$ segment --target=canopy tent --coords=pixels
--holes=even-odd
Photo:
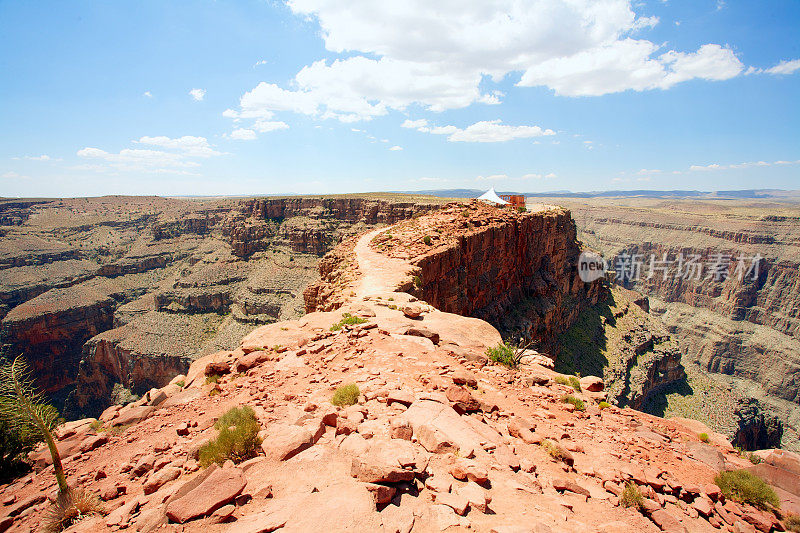
[[[476,199],[497,204],[502,205],[508,204],[508,202],[500,198],[496,193],[494,187],[493,187],[488,191]]]

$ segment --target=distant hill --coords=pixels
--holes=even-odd
[[[622,190],[575,192],[561,190],[557,191],[541,192],[496,191],[500,194],[520,194],[531,197],[595,198],[600,197],[630,197],[653,198],[687,198],[710,199],[757,199],[761,198],[790,199],[800,199],[800,190],[759,189],[750,189],[746,190],[710,191],[686,190]],[[417,194],[451,198],[476,198],[486,191],[479,189],[438,189],[436,190],[406,191],[396,191],[408,194]]]

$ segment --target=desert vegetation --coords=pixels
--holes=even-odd
[[[355,325],[362,324],[367,322],[367,320],[359,317],[354,316],[349,313],[343,313],[341,320],[330,327],[330,331],[339,331],[343,326],[348,325]]]
[[[756,475],[745,470],[730,471],[722,472],[716,476],[714,481],[719,487],[725,497],[742,503],[746,503],[762,509],[778,508],[780,503],[776,494],[772,488],[762,479]]]
[[[356,384],[347,384],[336,389],[332,398],[331,403],[336,406],[347,406],[356,404],[360,395],[360,390]]]
[[[230,409],[217,420],[214,426],[219,432],[216,438],[202,447],[199,452],[200,464],[205,467],[215,463],[220,465],[230,458],[235,464],[256,456],[262,440],[258,436],[260,426],[252,408],[248,406]]]
[[[82,489],[73,489],[68,485],[60,456],[53,433],[60,420],[57,410],[46,400],[44,394],[34,386],[31,373],[24,359],[21,356],[0,366],[0,418],[8,430],[20,442],[45,442],[50,452],[58,489],[57,497],[48,512],[43,529],[48,532],[61,531],[86,516],[102,512],[99,499]]]
[[[644,503],[644,499],[638,486],[634,483],[629,481],[626,484],[620,497],[620,505],[627,508],[634,508],[638,510],[642,510]]]

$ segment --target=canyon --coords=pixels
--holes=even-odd
[[[65,471],[73,486],[99,496],[104,511],[85,516],[68,531],[235,531],[239,532],[349,530],[392,532],[464,531],[557,533],[642,531],[646,532],[783,531],[783,518],[800,510],[800,456],[780,450],[760,450],[757,466],[701,422],[679,418],[665,419],[603,401],[621,396],[607,391],[604,377],[568,375],[553,370],[554,359],[530,349],[517,365],[503,365],[486,356],[503,340],[500,330],[483,319],[443,311],[412,293],[425,292],[424,270],[446,273],[470,271],[464,280],[502,267],[474,260],[493,250],[507,262],[534,257],[540,245],[517,232],[516,240],[503,236],[506,252],[492,248],[503,229],[544,224],[568,215],[562,208],[543,207],[524,213],[476,204],[454,203],[430,213],[346,239],[320,261],[321,278],[305,291],[306,305],[324,309],[254,328],[235,347],[197,357],[184,373],[126,405],[111,405],[98,416],[62,424],[57,431]],[[599,280],[586,285],[578,281],[572,228],[565,237],[542,235],[540,241],[566,245],[563,262],[540,261],[518,279],[525,287],[516,296],[542,302],[508,323],[505,315],[488,315],[547,344],[564,329],[568,332],[593,312],[607,319],[600,329],[581,328],[611,340],[617,336],[646,359],[663,356],[664,365],[643,365],[641,375],[674,374],[672,342],[648,311],[647,298]],[[40,525],[55,494],[55,480],[45,447],[31,452],[36,471],[0,487],[0,529],[25,530]],[[250,456],[204,461],[206,446],[227,428],[219,424],[226,412],[248,405],[259,436]],[[748,470],[769,480],[781,510],[762,509],[736,500],[719,488],[715,475],[726,470]],[[487,309],[482,303],[508,292],[500,280],[485,279],[481,289],[455,278],[437,294],[457,297],[463,291],[476,291],[474,310]],[[560,301],[573,304],[564,312],[539,313]],[[629,505],[624,492],[634,490],[640,495],[641,505]],[[343,388],[356,390],[352,401],[336,401]],[[541,328],[539,321],[549,316],[556,329]],[[647,387],[629,403],[653,396]],[[622,388],[639,382],[635,370]]]
[[[111,403],[131,400],[154,386],[161,386],[186,369],[195,357],[234,346],[255,326],[297,316],[303,313],[303,289],[316,278],[319,258],[341,240],[378,224],[388,224],[435,209],[440,202],[433,198],[354,196],[342,197],[235,199],[177,199],[150,197],[114,197],[0,202],[0,353],[6,358],[23,354],[30,362],[39,384],[71,418],[84,414],[97,414]]]
[[[5,357],[23,353],[29,358],[40,383],[69,418],[97,414],[109,405],[129,402],[187,370],[194,359],[235,346],[252,328],[316,311],[334,311],[351,297],[344,289],[359,275],[352,252],[360,235],[374,227],[393,226],[377,234],[372,246],[411,265],[403,290],[445,312],[484,319],[514,342],[523,337],[565,374],[602,375],[610,401],[659,415],[697,417],[744,449],[798,448],[796,308],[780,304],[796,295],[791,205],[764,216],[765,207],[738,207],[725,217],[723,207],[685,205],[680,215],[669,215],[675,207],[627,199],[544,199],[544,204],[529,204],[533,217],[463,201],[447,205],[447,199],[389,194],[352,196],[219,199],[121,198],[8,201],[2,204],[0,266],[0,348]],[[606,256],[693,253],[763,254],[762,268],[756,280],[728,277],[722,281],[646,278],[622,286],[581,282],[575,264],[584,245],[603,251]],[[693,220],[686,213],[716,213]],[[434,220],[419,216],[435,211],[441,214]]]
[[[600,198],[544,198],[536,200],[558,202],[571,210],[579,228],[578,235],[585,245],[602,253],[612,266],[639,260],[642,274],[636,279],[617,280],[625,286],[649,296],[652,316],[659,318],[680,351],[689,378],[686,384],[669,392],[659,405],[648,406],[657,414],[686,415],[699,419],[729,436],[737,445],[750,449],[778,446],[800,450],[800,293],[800,209],[795,199],[703,199],[604,197]],[[698,256],[707,270],[676,275],[677,258]],[[668,273],[658,269],[665,257],[672,268]],[[757,270],[749,271],[755,257],[760,258]],[[656,268],[650,276],[651,255]],[[715,261],[723,267],[709,271]]]

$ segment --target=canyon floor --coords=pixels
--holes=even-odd
[[[257,327],[236,348],[202,356],[193,362],[186,373],[128,405],[108,407],[99,418],[71,422],[59,429],[59,445],[70,482],[100,495],[108,514],[82,520],[69,531],[135,530],[140,531],[487,531],[505,532],[768,531],[783,529],[774,515],[724,498],[712,480],[723,469],[747,468],[767,478],[780,496],[783,512],[800,512],[800,458],[788,451],[764,450],[759,466],[740,456],[726,438],[693,420],[659,418],[628,408],[598,406],[606,396],[602,379],[585,376],[578,387],[562,385],[550,359],[531,351],[516,371],[487,360],[485,351],[502,340],[497,329],[484,320],[444,312],[410,294],[419,265],[387,253],[377,237],[395,229],[372,230],[342,247],[350,276],[329,278],[338,308]],[[0,488],[0,527],[18,532],[37,529],[55,493],[55,481],[46,450],[37,451],[37,471]],[[214,421],[231,407],[252,406],[264,438],[259,455],[242,463],[198,468],[199,448],[215,436]],[[361,393],[355,406],[332,407],[331,396],[340,385],[356,383]],[[627,482],[637,485],[645,498],[641,510],[620,506],[620,495]],[[585,411],[563,400],[568,395],[585,402]],[[347,314],[361,320],[335,327]]]

